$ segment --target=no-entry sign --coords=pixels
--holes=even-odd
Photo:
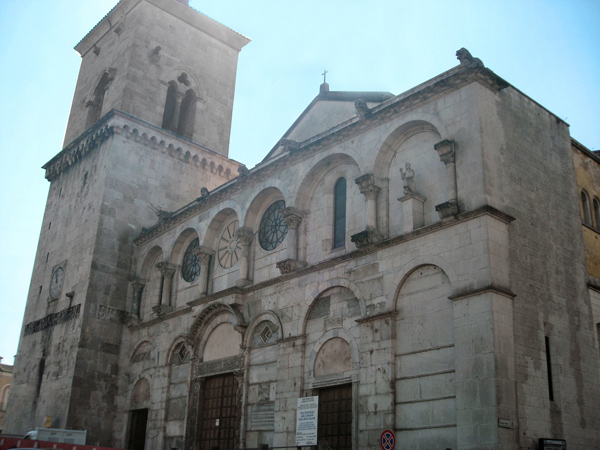
[[[391,430],[384,430],[381,435],[380,439],[380,443],[382,450],[394,450],[396,445],[396,442],[394,432]]]

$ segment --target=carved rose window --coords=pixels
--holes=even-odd
[[[219,243],[218,258],[219,263],[224,269],[228,269],[237,263],[241,254],[241,246],[236,237],[235,234],[238,227],[238,221],[234,220],[226,226],[221,235]]]
[[[199,246],[199,238],[196,238],[191,242],[186,250],[183,258],[182,267],[181,271],[183,279],[188,282],[192,282],[199,276],[200,272],[200,262],[198,257],[193,250]]]
[[[259,228],[259,242],[261,247],[265,250],[269,251],[274,249],[283,242],[288,230],[287,225],[285,224],[282,212],[285,207],[285,200],[279,200],[268,207],[261,220]]]

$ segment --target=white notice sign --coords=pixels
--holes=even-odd
[[[317,446],[317,430],[318,408],[318,396],[298,398],[296,433],[296,446]]]

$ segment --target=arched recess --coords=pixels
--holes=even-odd
[[[150,409],[151,403],[151,386],[149,380],[145,377],[140,377],[135,383],[131,391],[130,400],[130,410]]]
[[[141,294],[140,317],[143,320],[147,320],[150,316],[153,306],[158,305],[161,295],[161,272],[156,265],[164,261],[164,254],[162,248],[158,246],[154,246],[149,250],[144,259],[139,272],[139,277],[140,281],[144,286]]]
[[[272,311],[265,311],[256,315],[252,320],[248,326],[247,331],[244,337],[244,348],[252,347],[252,338],[257,332],[260,333],[260,325],[267,321],[273,324],[278,333],[280,338],[284,337],[283,326],[280,319],[278,315]]]
[[[348,331],[344,329],[333,329],[324,333],[319,340],[314,343],[310,352],[308,364],[309,370],[309,379],[325,376],[350,376],[355,382],[358,378],[358,371],[360,368],[360,353],[358,345],[354,336]],[[344,341],[340,345],[336,340]],[[345,357],[351,357],[350,361]]]
[[[11,388],[11,384],[10,383],[6,385],[0,390],[0,410],[5,411],[7,406],[10,388]]]
[[[111,68],[104,70],[94,90],[92,100],[90,100],[85,104],[88,109],[86,123],[86,129],[90,127],[100,119],[106,92],[115,77],[116,69]]]
[[[272,186],[263,189],[253,199],[246,211],[243,221],[245,227],[249,227],[256,232],[258,228],[262,215],[269,205],[278,200],[286,200],[282,192],[279,188]],[[293,206],[288,204],[287,200],[286,202],[286,206]]]
[[[182,334],[176,337],[171,344],[167,352],[167,364],[172,365],[183,364],[188,362],[191,358],[192,353],[192,349],[189,343],[188,344],[187,336]]]
[[[378,152],[375,160],[373,172],[376,179],[384,179],[389,178],[389,166],[398,148],[407,140],[411,137],[419,133],[426,132],[431,132],[443,139],[437,127],[427,121],[421,120],[413,120],[401,125],[392,132],[386,139],[380,148]],[[435,151],[432,147],[431,151],[435,154]]]
[[[148,368],[157,366],[159,363],[158,359],[159,357],[158,351],[156,345],[152,341],[145,339],[140,342],[136,345],[134,350],[131,354],[130,360],[130,364],[133,365],[140,363],[140,367],[143,371]]]
[[[339,287],[349,289],[357,300],[360,311],[359,316],[362,318],[366,317],[366,306],[364,302],[364,296],[360,288],[353,282],[346,278],[336,277],[338,278],[332,278],[319,283],[315,289],[312,292],[310,296],[313,299],[307,308],[307,310],[304,316],[304,321],[302,327],[302,334],[306,334],[306,329],[307,321],[311,311],[315,306],[315,302],[319,299],[327,295],[327,292],[331,289],[337,288]]]
[[[239,277],[235,275],[239,270],[240,266],[239,262],[242,256],[242,244],[236,232],[240,225],[239,205],[233,202],[227,202],[228,204],[210,219],[209,225],[204,236],[203,246],[214,252],[211,258],[211,268],[212,274],[209,284],[209,292],[214,292],[222,290],[232,286]]]
[[[438,265],[424,264],[413,268],[403,277],[395,300],[396,320],[395,362],[396,370],[396,417],[395,429],[401,430],[397,438],[403,442],[407,448],[419,448],[419,443],[422,438],[422,430],[437,430],[428,442],[432,448],[456,448],[457,442],[455,352],[453,302],[449,298],[452,292],[451,282],[447,275]]]
[[[404,183],[401,172],[407,170],[409,163],[414,176],[413,179],[416,192],[423,200],[420,210],[414,212],[415,216],[409,219],[413,227],[419,227],[438,222],[440,218],[435,206],[448,200],[449,179],[446,167],[435,150],[434,145],[442,140],[440,133],[432,124],[421,121],[415,121],[400,126],[386,139],[377,156],[375,164],[375,176],[377,180],[386,180],[381,183],[387,185],[387,193],[378,197],[381,223],[385,223],[388,235],[395,236],[405,232],[404,224],[405,204],[400,200],[405,196],[404,189]]]
[[[331,251],[343,249],[350,244],[350,236],[365,229],[364,205],[365,201],[354,181],[360,174],[358,163],[348,154],[332,154],[317,162],[305,176],[295,196],[295,205],[298,210],[310,212],[299,226],[298,243],[300,258],[310,264],[326,259]],[[341,223],[338,216],[338,229],[337,242],[335,233],[336,215],[336,184],[341,180],[345,182],[343,205],[344,216]],[[338,214],[341,208],[337,208]]]
[[[589,195],[585,190],[581,190],[580,199],[581,197],[581,211],[582,221],[585,225],[592,226],[592,220],[591,215]]]
[[[348,154],[335,153],[324,158],[315,164],[306,175],[299,186],[295,199],[295,206],[299,209],[305,210],[309,209],[311,200],[313,199],[313,194],[319,182],[326,173],[339,166],[348,165],[356,168],[356,176],[360,175],[360,170],[356,161]],[[353,179],[350,179],[354,174],[348,176],[348,181],[354,183]]]
[[[396,290],[394,299],[398,299],[399,292],[407,277],[415,270],[422,266],[430,265],[439,267],[446,275],[453,286],[458,280],[458,277],[452,266],[448,261],[441,257],[436,255],[423,255],[425,256],[420,256],[411,260],[399,269],[394,278],[393,282],[393,286],[396,286]]]
[[[242,315],[235,307],[216,302],[210,304],[201,311],[192,325],[188,334],[190,342],[193,342],[195,354],[200,357],[202,356],[207,339],[212,331],[219,325],[225,322],[230,323],[235,331],[241,334],[242,339],[246,329],[246,325]]]

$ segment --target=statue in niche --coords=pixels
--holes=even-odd
[[[405,171],[400,167],[401,178],[404,183],[403,190],[405,195],[417,194],[416,187],[414,180],[415,172],[411,168],[411,164],[407,162],[405,165]]]

